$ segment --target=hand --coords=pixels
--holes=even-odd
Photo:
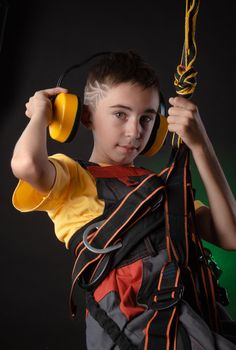
[[[168,125],[168,129],[170,132],[174,132],[180,136],[183,141],[192,151],[198,147],[202,147],[206,142],[207,138],[207,134],[204,126],[200,117],[198,109],[196,105],[192,102],[183,97],[177,96],[179,97],[171,97],[168,102],[173,106],[169,108],[168,113],[169,115],[167,119]]]
[[[45,120],[46,124],[49,125],[52,119],[52,105],[51,101],[52,97],[60,93],[64,92],[64,93],[68,92],[68,90],[60,87],[56,87],[54,88],[37,91],[29,100],[25,105],[26,109],[25,114],[28,118],[39,117],[43,119],[41,120]]]

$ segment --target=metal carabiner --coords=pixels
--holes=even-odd
[[[164,196],[163,192],[158,193],[160,194],[160,197],[157,201],[153,206],[151,209],[152,212],[159,208],[163,201],[164,197]]]
[[[106,220],[101,220],[103,221],[96,222],[88,226],[85,230],[83,234],[83,242],[87,249],[96,254],[106,254],[121,248],[122,247],[122,243],[120,242],[113,246],[112,246],[105,248],[101,248],[103,249],[96,248],[90,245],[87,238],[88,234],[95,228],[98,229],[105,221]]]

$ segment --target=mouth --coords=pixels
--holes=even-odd
[[[138,152],[139,147],[137,147],[129,145],[118,145],[118,147],[125,151],[129,153],[134,152]]]

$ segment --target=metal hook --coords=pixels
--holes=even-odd
[[[96,254],[106,254],[118,249],[119,249],[122,247],[122,243],[120,242],[116,244],[116,245],[101,249],[91,246],[87,239],[88,234],[95,228],[98,229],[105,221],[106,220],[101,220],[103,221],[93,223],[86,228],[83,234],[83,242],[87,249]]]

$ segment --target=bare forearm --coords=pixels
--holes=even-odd
[[[179,96],[169,99],[171,106],[168,111],[169,115],[167,119],[169,131],[177,133],[192,152],[195,162],[206,190],[209,202],[210,210],[206,208],[198,211],[197,219],[201,229],[203,238],[226,249],[236,249],[236,206],[234,197],[229,186],[219,163],[212,145],[209,139],[199,113],[197,106],[191,101]]]
[[[47,127],[52,119],[52,108],[51,97],[63,92],[66,94],[67,90],[60,87],[53,88],[38,91],[31,97],[25,105],[26,109],[25,113],[28,118],[30,118],[30,121],[18,141],[15,147],[11,163],[12,170],[15,176],[28,182],[40,192],[48,192],[54,183],[56,172],[52,163],[48,160],[47,145]]]
[[[24,162],[24,160],[30,160],[39,164],[44,163],[48,161],[47,146],[47,131],[45,123],[42,123],[42,120],[35,115],[29,122],[15,146],[13,154],[13,161],[20,161]]]
[[[13,174],[18,178],[26,181],[29,183],[39,191],[44,193],[48,191],[52,186],[54,181],[55,175],[55,171],[54,166],[50,163],[48,159],[47,146],[47,129],[45,123],[42,122],[41,118],[37,118],[37,116],[34,116],[29,123],[22,134],[15,147],[11,163]]]
[[[220,165],[210,140],[208,139],[205,145],[192,150],[193,157],[206,190],[209,202],[212,222],[214,229],[213,234],[214,232],[215,237],[210,237],[213,242],[226,249],[236,249],[236,205],[234,197]]]

